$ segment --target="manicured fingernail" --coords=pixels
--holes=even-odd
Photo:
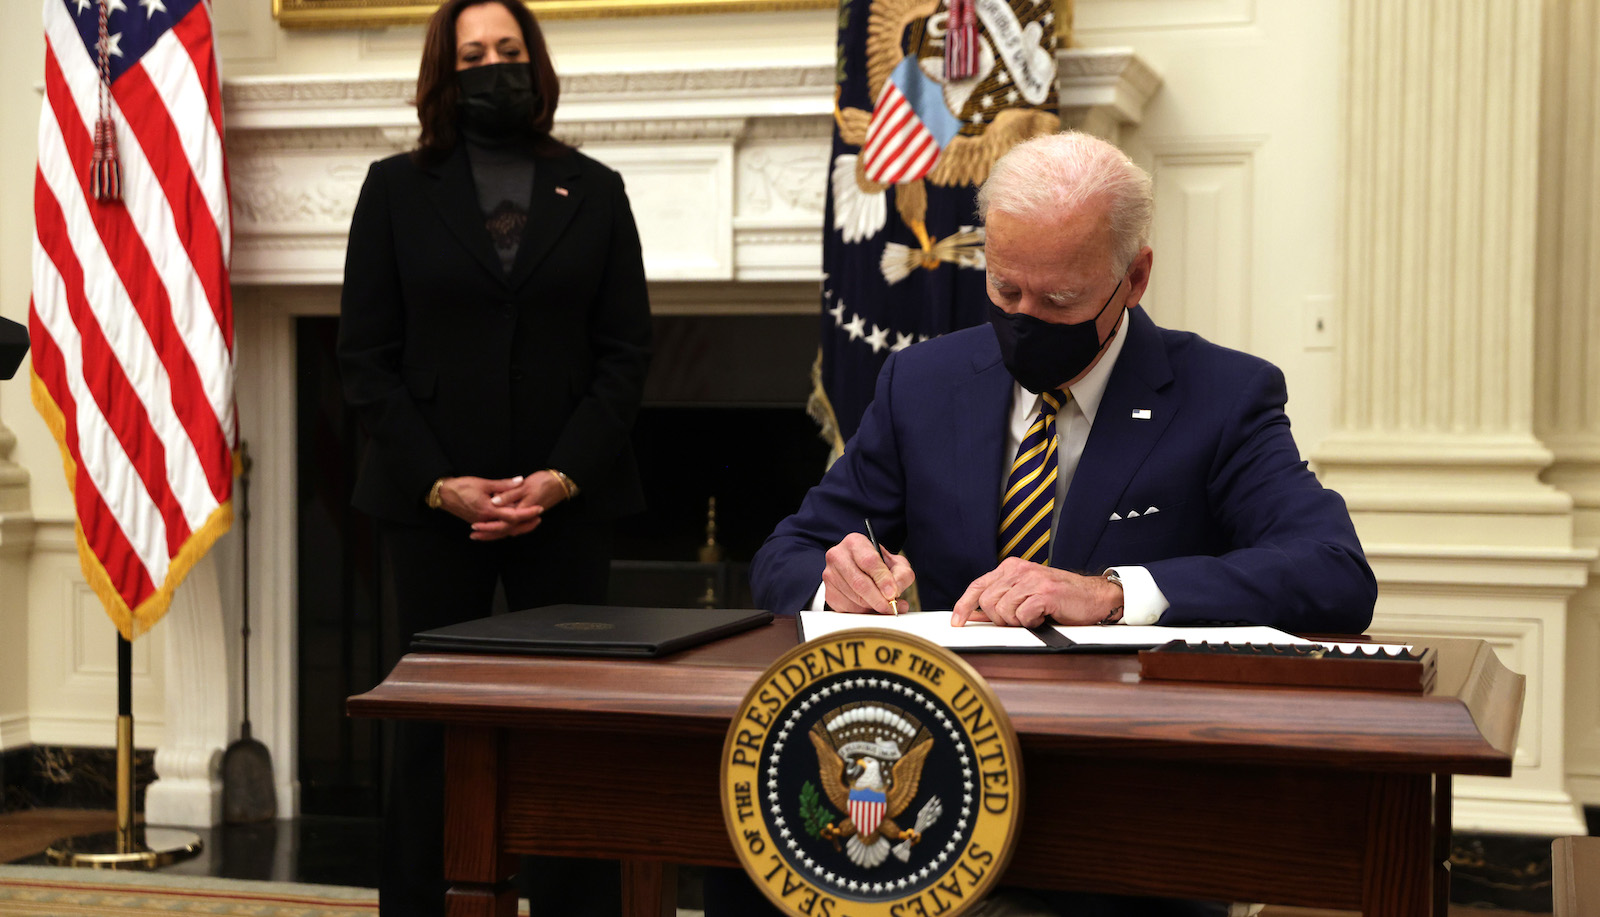
[[[521,476],[515,476],[512,480],[512,484],[519,484],[525,479]]]
[[[498,495],[491,497],[491,502],[496,505],[501,505],[501,499]]]

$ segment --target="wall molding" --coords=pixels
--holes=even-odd
[[[4,716],[0,716],[0,752],[4,752],[33,744],[31,718],[27,713]]]

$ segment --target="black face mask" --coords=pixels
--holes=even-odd
[[[1005,366],[1016,381],[1029,391],[1037,394],[1058,388],[1084,371],[1116,336],[1116,327],[1104,342],[1099,341],[1096,323],[1122,286],[1120,280],[1094,319],[1070,324],[1051,323],[1023,313],[1008,313],[992,303],[989,307],[989,321],[997,337]]]
[[[464,134],[475,142],[492,144],[527,136],[532,132],[532,118],[540,98],[533,85],[531,64],[513,62],[484,65],[457,71],[456,75],[460,96],[457,105],[460,126]]]

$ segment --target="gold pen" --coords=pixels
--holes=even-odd
[[[874,550],[881,560],[883,556],[883,551],[873,531],[869,518],[864,518],[865,529]],[[894,616],[898,616],[898,599],[895,597],[889,600],[891,608],[891,612]]]

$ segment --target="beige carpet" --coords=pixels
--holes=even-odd
[[[368,889],[189,877],[146,873],[126,873],[46,867],[0,865],[0,915],[7,917],[151,917],[186,913],[236,917],[371,917],[377,913],[376,891]]]
[[[1278,907],[1269,907],[1261,913],[1261,917],[1362,917],[1359,911],[1329,911],[1320,907]],[[1481,907],[1468,907],[1464,904],[1450,904],[1450,917],[1550,917],[1550,911],[1535,914],[1524,911],[1487,911]]]

